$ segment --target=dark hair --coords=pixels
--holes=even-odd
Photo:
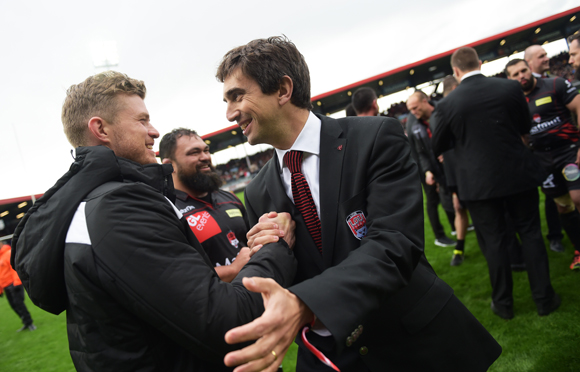
[[[161,160],[168,158],[174,160],[177,139],[181,138],[183,136],[195,136],[199,137],[196,131],[185,128],[177,128],[168,133],[164,135],[160,143],[159,148],[159,156]]]
[[[459,84],[456,79],[453,75],[449,75],[444,78],[443,82],[443,96],[445,97]]]
[[[354,108],[352,103],[350,103],[345,107],[346,115],[347,117],[352,116],[357,116]]]
[[[467,72],[479,68],[479,58],[477,53],[475,49],[470,47],[462,47],[457,50],[452,54],[451,61],[451,66],[457,68],[463,72]]]
[[[373,89],[369,87],[362,87],[355,91],[352,97],[352,104],[357,114],[361,114],[370,110],[373,102],[377,99],[377,95]]]
[[[310,96],[310,81],[309,70],[304,58],[293,43],[284,36],[253,40],[245,45],[233,49],[225,54],[217,70],[216,77],[221,83],[239,67],[243,73],[258,83],[263,94],[272,94],[280,88],[281,79],[285,76],[289,76],[293,83],[293,89],[291,103],[298,107],[310,110],[312,106]]]
[[[504,71],[505,74],[508,78],[510,75],[507,68],[515,65],[521,62],[524,62],[529,69],[529,65],[528,62],[524,59],[515,58],[515,59],[510,60],[506,65]]]
[[[567,37],[568,44],[572,43],[572,41],[576,40],[580,46],[580,32],[577,32]]]

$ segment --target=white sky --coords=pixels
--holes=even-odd
[[[215,70],[225,52],[252,39],[284,34],[294,42],[305,57],[310,69],[313,96],[335,89],[398,67],[578,6],[575,0],[552,2],[542,0],[487,0],[394,1],[296,0],[290,2],[260,1],[255,0],[202,2],[198,1],[104,0],[96,2],[55,0],[51,1],[16,1],[0,0],[0,115],[0,174],[3,178],[0,199],[45,192],[68,168],[72,160],[69,145],[62,131],[60,112],[67,88],[97,72],[92,62],[91,45],[99,42],[116,41],[119,63],[115,69],[145,82],[148,89],[146,103],[154,125],[162,135],[177,126],[186,126],[206,134],[230,125],[225,118],[225,105],[222,101],[222,85],[215,80]]]

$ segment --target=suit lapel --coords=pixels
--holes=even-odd
[[[339,138],[342,133],[342,129],[336,120],[328,118],[324,116],[319,116],[322,122],[320,142],[320,169],[319,180],[321,221],[322,231],[323,258],[325,267],[332,266],[338,214],[339,198],[344,154],[346,150],[347,142],[345,138]]]
[[[324,264],[321,256],[312,238],[300,213],[286,193],[281,179],[279,162],[275,150],[274,155],[271,161],[273,162],[272,166],[267,169],[264,186],[266,185],[267,192],[274,206],[273,210],[280,212],[288,212],[296,223],[296,227],[295,236],[296,234],[295,252],[298,258],[303,254],[307,254],[310,259],[317,265],[321,272],[324,270]]]

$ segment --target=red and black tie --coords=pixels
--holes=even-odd
[[[308,229],[320,253],[322,254],[321,231],[321,224],[317,212],[315,204],[313,200],[309,186],[301,170],[303,155],[302,151],[288,151],[284,156],[284,162],[291,172],[291,184],[294,203],[302,215]]]

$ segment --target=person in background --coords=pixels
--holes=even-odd
[[[178,128],[164,135],[160,143],[159,154],[163,164],[170,164],[174,167],[172,175],[176,196],[176,206],[186,219],[190,228],[204,248],[222,281],[231,282],[241,269],[250,260],[250,250],[247,246],[247,234],[249,226],[246,210],[241,202],[234,194],[219,189],[222,182],[212,163],[209,147],[195,131],[184,128]]]
[[[540,316],[548,315],[560,306],[561,301],[551,284],[547,254],[542,236],[538,204],[539,198],[537,189],[543,177],[537,160],[523,142],[522,137],[529,133],[531,120],[525,97],[518,84],[507,79],[489,78],[480,73],[481,63],[475,49],[463,46],[452,54],[451,65],[455,76],[460,82],[459,86],[437,105],[437,124],[433,136],[433,147],[436,155],[454,147],[456,158],[456,172],[459,195],[466,202],[475,227],[480,248],[487,260],[492,290],[491,310],[497,315],[505,319],[513,319],[513,283],[508,247],[509,238],[505,225],[505,215],[509,213],[525,248],[524,257],[533,298]]]
[[[0,249],[0,294],[5,293],[9,304],[20,318],[23,324],[23,326],[16,332],[20,332],[24,330],[35,331],[36,327],[33,323],[32,317],[25,304],[25,298],[24,289],[21,281],[16,272],[12,267],[10,263],[11,247],[9,244],[0,243],[2,245]]]
[[[527,98],[528,106],[532,120],[529,141],[531,147],[549,174],[543,183],[542,188],[547,197],[555,201],[559,213],[561,224],[575,247],[575,252],[570,268],[574,270],[580,270],[580,215],[578,211],[580,207],[580,179],[578,166],[580,162],[580,133],[577,126],[573,123],[572,114],[580,114],[580,96],[570,82],[561,78],[536,78],[533,74],[525,60],[513,59],[507,63],[505,70],[507,78],[518,82]]]

